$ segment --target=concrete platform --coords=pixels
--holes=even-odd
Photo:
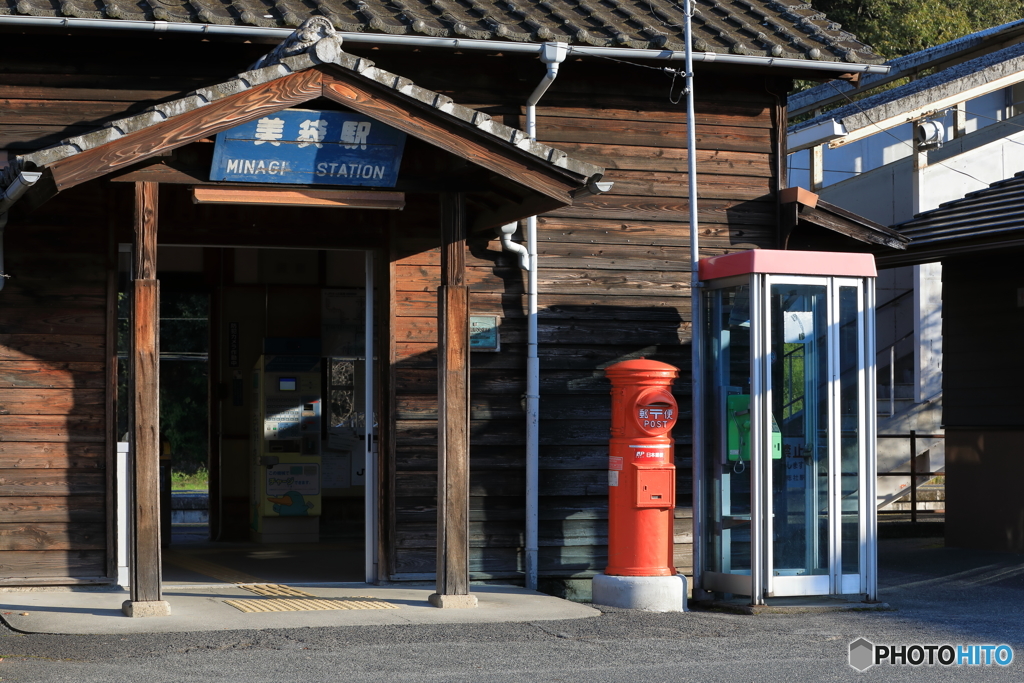
[[[470,589],[479,602],[475,609],[440,609],[429,604],[429,596],[435,592],[434,584],[416,585],[371,586],[364,583],[317,585],[290,583],[288,587],[297,588],[318,598],[372,598],[394,605],[398,609],[343,609],[319,611],[245,613],[225,603],[225,599],[262,599],[238,584],[166,585],[163,597],[171,606],[171,615],[142,619],[126,617],[120,606],[129,597],[125,591],[99,588],[11,590],[0,592],[0,618],[13,629],[27,633],[80,634],[180,633],[231,630],[254,630],[334,626],[524,622],[587,618],[601,615],[595,608],[512,586],[474,585]]]

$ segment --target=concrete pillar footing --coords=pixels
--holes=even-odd
[[[122,605],[122,610],[126,616],[135,618],[157,616],[170,616],[171,610],[169,602],[165,601],[137,601],[125,600]]]
[[[449,595],[434,593],[429,596],[428,600],[430,604],[438,608],[447,609],[474,608],[478,606],[477,598],[474,594],[456,595]]]

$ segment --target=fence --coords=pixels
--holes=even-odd
[[[911,480],[911,523],[917,523],[917,477],[926,476],[930,479],[936,475],[944,474],[944,470],[933,472],[919,472],[917,468],[917,438],[944,439],[944,435],[924,434],[917,434],[916,430],[910,430],[909,434],[879,434],[878,439],[891,438],[908,438],[910,442],[910,471],[895,471],[880,473],[876,476],[909,476]]]

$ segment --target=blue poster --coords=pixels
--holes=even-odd
[[[395,186],[407,134],[360,114],[334,111],[283,110],[217,134],[210,180],[221,181],[387,187]]]

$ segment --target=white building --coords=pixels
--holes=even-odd
[[[893,68],[887,76],[863,78],[858,85],[831,81],[789,97],[789,184],[814,191],[823,199],[883,225],[893,226],[1024,170],[1024,19],[888,62]],[[941,434],[942,362],[941,265],[937,263],[899,267],[906,254],[879,255],[878,305],[879,434]],[[884,438],[879,443],[879,472],[909,471],[910,450],[906,439]],[[938,471],[944,467],[943,441],[923,438],[917,442],[917,471]],[[878,483],[880,506],[904,494],[910,477],[881,477]]]

